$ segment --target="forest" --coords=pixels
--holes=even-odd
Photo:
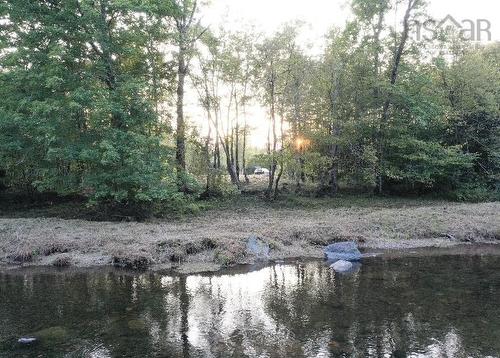
[[[318,44],[306,44],[300,38],[301,21],[287,23],[271,36],[249,26],[237,30],[205,26],[203,13],[210,4],[194,0],[0,0],[0,192],[30,197],[48,193],[61,197],[78,198],[91,208],[127,208],[150,215],[160,215],[212,198],[238,196],[253,182],[255,166],[269,169],[259,179],[265,178],[260,194],[263,201],[274,201],[286,193],[334,198],[344,192],[391,196],[437,196],[459,201],[497,200],[500,196],[500,43],[474,43],[452,28],[441,28],[430,37],[416,38],[416,25],[428,19],[424,0],[350,0],[351,16],[342,27],[333,27]],[[266,134],[262,148],[251,148],[250,138],[261,123]],[[257,122],[254,109],[265,108],[265,117]],[[321,47],[320,55],[310,52],[311,46]]]

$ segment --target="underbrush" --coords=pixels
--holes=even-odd
[[[37,194],[4,193],[0,195],[0,216],[14,218],[25,217],[29,218],[42,217],[55,217],[65,219],[82,219],[92,221],[142,221],[154,217],[172,219],[177,219],[187,216],[196,215],[206,210],[208,206],[206,201],[192,197],[174,198],[155,203],[118,203],[111,201],[105,201],[89,205],[87,198],[80,196],[60,196],[50,193]]]
[[[473,202],[496,201],[500,201],[500,188],[495,189],[497,190],[492,190],[485,185],[481,184],[474,183],[465,185],[451,192],[448,196],[451,200],[462,202]]]
[[[26,195],[14,193],[3,193],[0,197],[0,216],[7,217],[56,217],[66,219],[81,219],[93,221],[142,221],[154,218],[159,218],[169,220],[180,220],[200,215],[209,211],[225,210],[241,212],[257,209],[287,209],[316,210],[340,208],[390,208],[413,207],[454,202],[473,202],[496,201],[500,200],[500,192],[493,193],[482,186],[472,186],[441,195],[429,194],[422,196],[400,196],[392,195],[382,196],[371,193],[358,193],[343,189],[334,197],[318,197],[312,188],[303,187],[299,194],[285,189],[273,200],[265,199],[263,191],[258,189],[254,182],[248,186],[244,185],[241,192],[224,182],[219,182],[201,196],[180,194],[170,199],[157,202],[129,203],[102,202],[90,206],[86,198],[79,196],[59,196],[49,193],[44,194]]]
[[[213,200],[207,201],[205,210],[232,210],[241,211],[258,208],[287,209],[291,210],[296,209],[314,210],[357,207],[364,208],[372,207],[375,208],[386,208],[415,207],[446,202],[445,199],[429,197],[409,197],[379,196],[371,194],[343,194],[341,193],[334,197],[319,197],[299,195],[294,193],[280,194],[276,200],[266,200],[262,194],[244,194],[222,200]]]

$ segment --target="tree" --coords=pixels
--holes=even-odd
[[[441,95],[443,99],[447,118],[446,129],[443,141],[449,145],[461,147],[464,153],[475,156],[473,170],[466,172],[461,179],[470,186],[475,187],[484,185],[490,189],[498,190],[500,167],[500,94],[499,90],[500,76],[498,69],[498,63],[500,56],[500,48],[497,44],[485,47],[471,48],[461,51],[462,55],[458,56],[451,62],[446,61],[440,56],[435,61],[436,65],[435,84],[436,88],[442,89]]]
[[[0,119],[1,135],[0,154],[6,170],[10,186],[22,186],[21,190],[53,191],[60,194],[75,194],[89,196],[91,202],[134,207],[172,200],[182,200],[171,174],[169,149],[164,146],[158,129],[162,126],[148,91],[152,68],[162,64],[158,56],[149,57],[149,62],[143,61],[148,45],[162,41],[149,31],[158,21],[151,2],[139,7],[135,1],[79,1],[71,2],[43,2],[3,1],[1,5],[2,15],[7,24],[0,31],[1,55],[0,91],[4,99],[0,106]],[[138,26],[137,18],[147,26]]]
[[[182,172],[186,170],[185,150],[186,134],[186,126],[184,116],[184,104],[185,80],[189,70],[189,66],[195,44],[207,29],[201,29],[200,21],[196,19],[197,5],[197,0],[174,0],[174,7],[173,16],[177,33],[176,35],[177,55],[177,94],[176,111],[177,115],[176,140],[176,159],[178,170]]]
[[[239,171],[239,136],[240,132],[239,123],[239,106],[241,99],[238,89],[240,79],[241,59],[235,55],[233,43],[234,37],[221,31],[217,39],[208,31],[202,39],[205,46],[206,54],[202,55],[202,49],[198,53],[198,62],[200,69],[200,73],[191,75],[202,104],[207,114],[208,127],[213,128],[216,136],[214,152],[214,165],[215,169],[220,169],[220,155],[218,151],[219,145],[223,149],[226,166],[232,184],[240,188]],[[223,115],[226,119],[224,126]],[[227,91],[223,95],[220,91]]]
[[[390,91],[392,91],[398,78],[402,58],[409,35],[412,12],[418,8],[420,4],[420,0],[408,0],[406,9],[403,20],[403,29],[400,36],[399,42],[395,50],[390,72],[389,89],[389,93],[386,97],[383,107],[381,117],[378,133],[378,164],[377,185],[377,189],[380,195],[383,190],[384,160],[384,143],[385,139],[384,137],[385,127],[387,124],[391,102],[391,95]]]
[[[267,39],[257,47],[256,62],[256,71],[257,75],[255,79],[256,87],[260,89],[262,94],[262,102],[269,108],[269,122],[267,144],[267,153],[269,164],[269,174],[268,185],[266,191],[266,197],[271,198],[276,196],[280,175],[282,172],[284,161],[280,160],[280,156],[284,154],[285,133],[283,129],[284,125],[284,109],[285,105],[284,98],[284,93],[290,80],[291,67],[295,59],[297,48],[295,43],[297,34],[295,26],[285,26],[285,28],[276,34],[273,38]],[[280,116],[279,123],[277,116]],[[281,163],[280,168],[277,167]]]
[[[42,1],[0,0],[0,171],[2,189],[31,194],[42,192],[83,196],[95,207],[133,207],[143,209],[182,205],[193,194],[199,194],[199,185],[193,176],[205,182],[205,193],[215,192],[214,185],[227,188],[217,192],[231,192],[243,186],[240,179],[247,166],[247,140],[252,123],[246,109],[256,104],[268,109],[266,153],[258,158],[270,168],[265,193],[268,199],[277,198],[284,178],[294,180],[300,193],[306,180],[314,183],[316,194],[333,196],[345,186],[353,189],[401,194],[439,192],[461,199],[486,199],[499,190],[500,154],[500,109],[499,45],[472,45],[445,30],[437,39],[411,40],[411,22],[425,15],[422,0],[351,0],[354,17],[345,26],[329,32],[323,56],[311,56],[299,43],[300,23],[288,24],[271,36],[256,35],[254,29],[229,33],[224,27],[210,32],[201,26],[198,0],[104,0]],[[184,98],[194,84],[204,116],[203,132],[189,129],[186,121]],[[404,3],[401,31],[391,27],[386,19]],[[176,132],[171,127],[170,112],[176,112]]]

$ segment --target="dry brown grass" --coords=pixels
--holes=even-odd
[[[424,246],[448,246],[465,241],[474,242],[500,242],[500,203],[462,204],[437,202],[419,206],[408,205],[393,208],[373,207],[351,207],[304,209],[281,209],[266,207],[251,207],[239,212],[233,208],[210,211],[198,217],[174,222],[159,221],[146,223],[127,223],[93,222],[81,220],[65,220],[54,218],[21,219],[17,218],[0,218],[0,264],[20,263],[38,265],[50,265],[54,256],[63,253],[74,265],[85,266],[117,264],[125,267],[140,268],[151,266],[159,268],[177,268],[185,271],[188,266],[193,268],[209,266],[213,268],[252,260],[245,252],[245,240],[252,234],[257,235],[271,244],[272,258],[298,257],[303,256],[318,257],[322,255],[321,246],[334,241],[355,240],[363,247],[382,248],[404,248]]]

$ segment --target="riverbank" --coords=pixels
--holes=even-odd
[[[0,218],[0,265],[5,268],[16,266],[67,266],[86,267],[115,265],[138,269],[169,270],[185,273],[216,270],[236,264],[255,262],[255,257],[245,249],[248,236],[256,235],[270,246],[270,260],[280,260],[291,258],[318,258],[323,256],[322,247],[334,241],[355,240],[362,249],[401,250],[426,247],[449,247],[461,244],[490,243],[500,243],[500,203],[461,204],[438,201],[432,202],[400,202],[396,205],[388,206],[375,201],[367,204],[335,206],[319,205],[302,208],[294,208],[251,205],[221,207],[196,216],[173,221],[157,220],[143,223],[131,222],[96,222],[81,220],[67,220],[58,218],[6,217]]]

